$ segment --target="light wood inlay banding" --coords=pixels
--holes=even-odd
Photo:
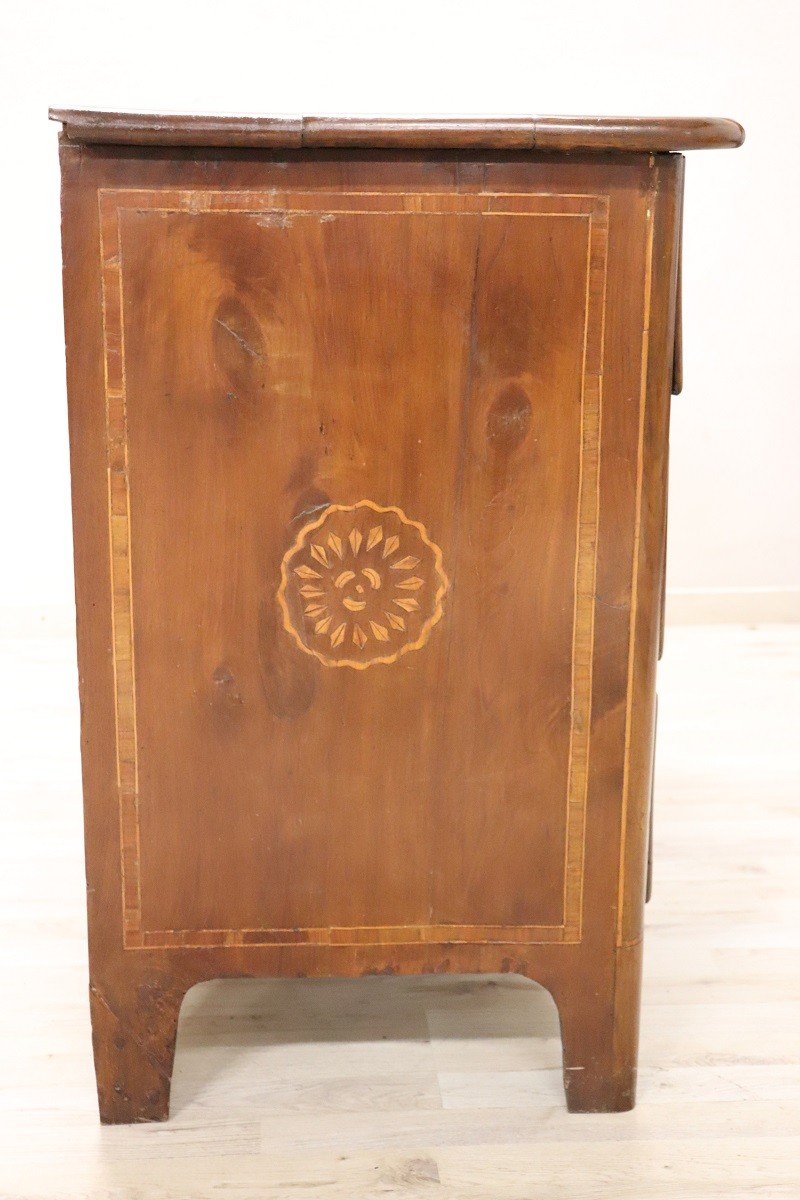
[[[117,754],[125,947],[280,945],[302,942],[330,945],[484,942],[519,944],[580,941],[587,796],[589,767],[602,401],[603,342],[609,201],[604,196],[551,194],[338,192],[240,192],[141,190],[104,190],[100,192],[100,212],[109,486],[109,534],[112,586]],[[119,214],[129,208],[154,212],[273,213],[289,217],[352,214],[454,215],[489,221],[496,217],[580,221],[586,228],[586,302],[577,516],[569,765],[566,811],[563,920],[559,924],[530,926],[444,925],[292,929],[221,929],[145,930],[142,923],[141,848],[139,840],[134,633],[124,360],[123,269]],[[392,619],[357,625],[363,637],[379,642],[401,633],[405,610],[391,607]],[[326,613],[314,612],[315,628],[338,652],[341,621],[325,627]],[[335,540],[317,551],[329,562],[341,561]],[[416,592],[409,586],[406,596],[412,600]]]

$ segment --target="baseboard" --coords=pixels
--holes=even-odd
[[[771,624],[800,623],[800,588],[721,588],[717,589],[675,589],[666,591],[666,623],[670,625],[711,624]]]

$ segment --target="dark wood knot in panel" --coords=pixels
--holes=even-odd
[[[530,431],[532,416],[531,402],[524,388],[518,382],[511,382],[505,386],[492,403],[488,411],[486,421],[486,436],[490,449],[496,453],[510,455],[522,445]]]

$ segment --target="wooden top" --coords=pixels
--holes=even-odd
[[[374,149],[600,151],[657,152],[740,146],[745,132],[737,122],[725,118],[544,117],[479,118],[308,117],[220,116],[114,113],[90,110],[50,109],[50,118],[62,122],[66,138],[77,142],[136,145],[287,148],[370,148]]]

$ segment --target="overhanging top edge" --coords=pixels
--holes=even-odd
[[[540,116],[493,117],[418,117],[254,116],[124,113],[95,110],[53,108],[49,118],[62,123],[66,139],[77,142],[118,145],[319,149],[502,150],[663,152],[736,147],[744,141],[744,130],[737,122],[724,118],[692,117]]]

